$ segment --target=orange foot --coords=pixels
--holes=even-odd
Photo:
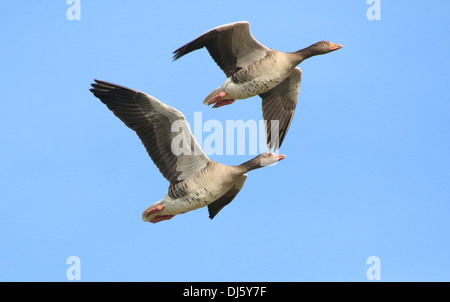
[[[155,223],[166,220],[169,220],[175,216],[176,215],[160,215],[162,216],[157,216],[149,222]]]
[[[223,106],[231,104],[236,100],[233,99],[223,99],[225,100],[221,100],[216,103],[213,107],[213,108],[217,108]]]
[[[146,218],[152,214],[156,212],[160,212],[159,211],[163,210],[164,206],[164,204],[159,204],[159,205],[151,209],[146,212]]]
[[[153,218],[150,222],[155,223],[165,220],[168,220],[174,217],[176,215],[161,215]],[[159,204],[159,205],[151,209],[146,212],[146,217],[150,216],[150,215],[160,211],[163,210],[164,206],[164,204]]]
[[[227,93],[223,91],[221,92],[210,99],[208,103],[210,106],[213,103],[217,102],[219,99],[223,98],[226,94]]]

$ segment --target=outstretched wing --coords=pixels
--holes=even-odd
[[[266,56],[270,49],[261,44],[251,36],[248,22],[243,21],[228,24],[217,27],[207,32],[198,38],[174,51],[174,60],[178,59],[186,54],[201,48],[206,47],[211,56],[220,68],[221,68],[228,78],[237,70],[251,64],[256,61],[261,59]]]
[[[212,219],[216,216],[218,212],[231,202],[236,196],[242,188],[247,177],[247,174],[243,174],[236,182],[232,188],[228,190],[225,194],[215,201],[208,205],[208,210],[210,219]]]
[[[297,103],[302,72],[300,68],[295,68],[291,75],[278,85],[266,92],[259,95],[262,99],[262,104],[263,118],[266,122],[266,142],[269,148],[274,150],[278,149],[281,145],[291,124]],[[272,133],[272,127],[270,126],[275,125],[272,121],[278,121],[278,142],[274,137],[275,133]]]
[[[144,93],[121,86],[103,81],[96,80],[90,91],[98,98],[121,120],[130,128],[135,131],[141,140],[152,160],[166,179],[173,185],[192,176],[205,167],[210,160],[204,153],[192,134],[183,114],[177,110]]]

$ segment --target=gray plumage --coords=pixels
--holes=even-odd
[[[228,78],[221,87],[217,88],[205,98],[204,103],[208,105],[215,104],[214,108],[229,104],[238,99],[243,99],[258,95],[262,98],[262,105],[263,117],[266,122],[266,142],[270,149],[276,150],[281,146],[292,121],[297,103],[302,70],[295,67],[308,57],[327,53],[343,47],[326,41],[321,41],[301,50],[294,52],[282,52],[267,47],[258,42],[250,33],[248,22],[242,21],[219,26],[209,31],[187,44],[174,51],[174,61],[195,50],[205,47],[211,56]],[[271,130],[271,121],[278,121],[279,129],[273,134]],[[218,93],[225,92],[223,96]]]
[[[95,80],[90,91],[98,98],[121,120],[139,136],[149,155],[162,174],[170,183],[168,193],[163,198],[146,209],[142,216],[144,221],[156,222],[169,219],[176,215],[184,213],[207,205],[211,219],[225,206],[233,200],[242,188],[247,177],[246,172],[277,162],[285,156],[266,152],[238,166],[227,166],[211,160],[204,153],[192,134],[183,114],[177,110],[144,93],[104,81]]]

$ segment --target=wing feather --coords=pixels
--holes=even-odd
[[[210,219],[212,219],[217,215],[219,211],[225,207],[227,205],[235,198],[242,188],[247,177],[247,174],[243,174],[243,176],[239,178],[236,182],[233,187],[230,188],[225,194],[215,201],[208,205],[208,210]]]
[[[161,102],[155,98],[147,94],[121,86],[96,79],[90,91],[98,98],[126,125],[137,133],[149,155],[164,177],[173,185],[174,185],[194,175],[204,168],[210,160],[203,152],[192,134],[183,114],[177,110]],[[181,142],[178,149],[172,146],[175,139]],[[176,123],[177,127],[172,127]]]
[[[281,146],[292,121],[295,111],[297,103],[302,72],[300,68],[295,68],[291,75],[281,83],[270,90],[260,95],[262,99],[262,105],[263,117],[266,122],[266,142],[269,148],[275,150]],[[278,121],[278,133],[272,133],[271,121]],[[276,137],[273,136],[278,134],[278,143]]]
[[[211,56],[219,67],[220,67],[228,78],[236,71],[261,59],[271,50],[260,43],[251,35],[249,28],[249,23],[245,21],[241,21],[220,26],[209,31],[187,44],[174,51],[174,60],[178,59],[186,54],[201,48],[206,47]]]

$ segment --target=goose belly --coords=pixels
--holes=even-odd
[[[195,190],[184,196],[176,199],[166,200],[164,209],[165,215],[175,215],[185,213],[208,205],[219,198],[227,191],[225,188],[221,189],[201,188],[202,189]]]
[[[260,77],[256,78],[244,83],[235,83],[231,81],[225,88],[227,94],[226,98],[241,99],[249,98],[250,97],[264,93],[273,88],[282,82],[286,77],[279,75],[271,77]]]

